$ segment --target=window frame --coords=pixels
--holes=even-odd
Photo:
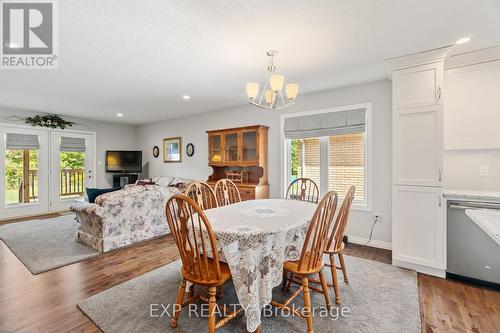
[[[365,187],[365,201],[354,200],[352,208],[356,210],[367,211],[372,211],[372,182],[373,184],[372,169],[373,164],[372,157],[372,125],[373,103],[362,103],[337,107],[332,107],[292,113],[282,114],[280,118],[281,152],[281,182],[281,197],[285,197],[287,188],[289,184],[290,174],[290,140],[285,138],[284,131],[284,127],[285,119],[319,114],[365,109],[366,115],[366,125],[364,145],[365,146],[364,153],[365,167],[364,171]],[[328,186],[328,170],[329,166],[328,155],[328,137],[320,137],[320,175],[321,183],[320,185],[321,197],[327,192]],[[343,198],[339,198],[339,202],[342,202]]]

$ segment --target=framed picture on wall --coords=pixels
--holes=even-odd
[[[182,141],[181,137],[176,137],[174,138],[167,138],[163,139],[163,158],[165,163],[174,162],[181,162],[182,158],[182,154],[181,150],[182,145]]]

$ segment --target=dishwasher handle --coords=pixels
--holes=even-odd
[[[470,209],[483,209],[496,210],[500,210],[500,204],[496,203],[487,203],[467,202],[459,202],[461,203],[454,202],[450,202],[448,206],[451,209],[459,209],[463,210]]]

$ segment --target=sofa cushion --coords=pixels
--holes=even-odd
[[[151,185],[155,185],[156,183],[150,179],[145,179],[143,180],[138,180],[136,183],[136,185],[140,186]]]
[[[102,194],[111,192],[116,191],[121,189],[121,187],[116,187],[112,188],[103,189],[93,188],[86,188],[86,191],[89,203],[95,203],[95,199],[100,195]]]
[[[174,181],[174,177],[166,176],[163,176],[159,177],[155,177],[150,179],[155,182],[157,185],[165,187],[169,186],[172,181],[173,179]]]

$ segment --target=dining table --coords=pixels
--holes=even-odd
[[[302,201],[278,199],[262,199],[242,202],[206,210],[205,212],[216,238],[220,260],[225,261],[229,267],[238,300],[245,313],[247,330],[252,333],[260,326],[262,309],[271,302],[273,288],[281,284],[283,277],[283,265],[285,261],[299,259],[310,221],[317,206],[316,204]]]

